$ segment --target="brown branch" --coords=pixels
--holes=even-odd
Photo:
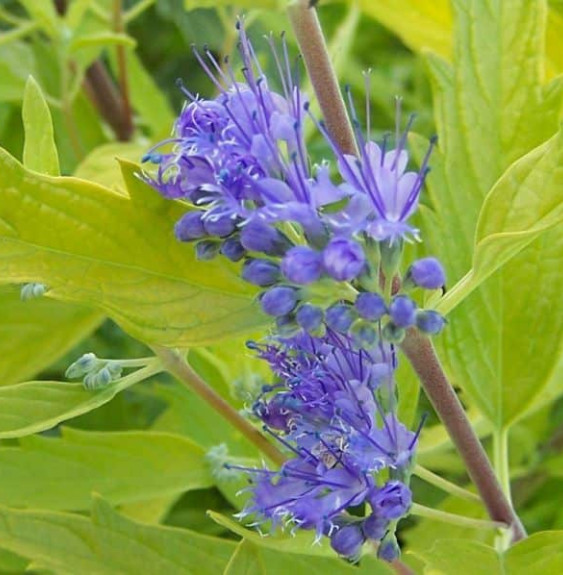
[[[290,21],[304,59],[307,70],[313,86],[329,132],[343,153],[356,154],[355,138],[350,124],[346,108],[338,82],[332,65],[317,14],[315,9],[310,7],[309,0],[297,0],[287,8]]]
[[[445,374],[430,340],[415,328],[411,328],[401,346],[416,372],[428,397],[448,432],[460,455],[466,464],[467,470],[479,493],[492,519],[510,525],[512,529],[512,542],[526,538],[526,532],[520,520],[503,491],[491,465],[490,461],[479,440],[472,428],[460,402]]]
[[[129,141],[133,133],[133,128],[128,95],[123,99],[112,80],[103,62],[97,60],[87,69],[83,85],[88,96],[93,102],[101,116],[111,127],[119,141]],[[54,0],[55,7],[59,15],[65,15],[67,8],[67,0]]]
[[[238,430],[275,464],[282,465],[286,459],[285,455],[269,442],[263,434],[253,426],[235,409],[212,389],[191,367],[178,351],[159,346],[152,346],[153,351],[160,359],[165,369],[186,385],[213,408],[225,419]]]

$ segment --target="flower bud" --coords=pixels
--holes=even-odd
[[[298,291],[292,287],[286,286],[277,286],[270,289],[262,295],[260,301],[263,311],[270,316],[278,317],[287,315],[294,309],[298,301]]]
[[[410,488],[400,481],[394,480],[389,480],[383,487],[379,488],[375,487],[368,495],[368,500],[374,512],[379,516],[391,520],[399,519],[407,513],[412,503],[412,494]]]
[[[27,301],[43,296],[47,290],[47,288],[44,284],[35,282],[33,283],[28,283],[22,286],[20,293],[20,299],[23,301]]]
[[[213,240],[202,240],[197,243],[195,247],[196,251],[196,258],[201,261],[208,261],[214,258],[219,252],[221,246],[220,242]]]
[[[292,337],[296,335],[300,332],[300,327],[296,321],[293,314],[288,314],[276,318],[276,330],[279,336],[286,338]]]
[[[244,256],[246,252],[239,239],[233,237],[225,240],[222,244],[220,249],[220,253],[227,257],[230,261],[236,262],[240,261]]]
[[[361,549],[365,541],[365,537],[359,525],[354,523],[343,526],[334,531],[330,538],[330,545],[338,554],[352,561],[357,561],[359,558],[361,553]]]
[[[365,256],[362,247],[355,241],[345,238],[334,238],[328,243],[323,252],[323,264],[326,271],[332,278],[338,281],[350,281],[357,277],[362,271],[365,266]]]
[[[203,219],[203,223],[206,233],[212,236],[226,237],[233,233],[236,227],[236,222],[231,216],[222,216],[220,217],[211,217]]]
[[[290,282],[303,285],[312,283],[316,281],[320,278],[322,271],[322,259],[321,254],[306,246],[295,246],[288,251],[282,261],[281,268],[284,275]]]
[[[366,320],[373,321],[379,321],[387,311],[385,302],[382,296],[376,293],[362,292],[357,296],[355,304],[356,309],[361,317]]]
[[[82,376],[88,373],[93,369],[99,365],[99,361],[94,353],[86,353],[68,367],[64,375],[69,379],[74,379]]]
[[[427,257],[416,261],[411,265],[407,271],[404,281],[405,285],[411,284],[426,289],[441,289],[445,284],[446,280],[444,270],[439,260],[433,257]]]
[[[256,220],[245,225],[241,230],[241,242],[245,249],[250,251],[261,252],[273,256],[282,256],[292,245],[288,238],[272,225],[261,221]]]
[[[377,556],[378,558],[388,562],[392,562],[400,556],[400,548],[397,541],[396,537],[394,533],[387,533],[381,542],[377,550]]]
[[[202,218],[203,212],[198,210],[194,211],[191,211],[185,214],[175,225],[174,231],[177,239],[181,241],[189,241],[199,239],[207,235]]]
[[[329,328],[341,333],[346,333],[356,318],[356,314],[354,309],[350,304],[338,303],[329,307],[326,312],[326,322]]]
[[[280,277],[280,270],[278,265],[270,260],[262,259],[248,259],[244,264],[242,271],[242,278],[249,283],[262,287],[267,287],[273,285],[279,281]]]
[[[310,333],[316,331],[321,327],[323,319],[323,310],[320,308],[309,303],[305,303],[298,308],[296,315],[296,320],[301,328]]]
[[[407,296],[403,295],[399,295],[393,299],[389,307],[389,314],[393,322],[397,327],[404,328],[410,327],[415,323],[416,313],[416,303]]]
[[[406,334],[405,329],[397,326],[392,322],[388,322],[384,327],[382,333],[382,338],[389,343],[393,343],[397,344],[402,342]]]
[[[362,526],[362,530],[366,538],[374,541],[378,541],[383,538],[387,530],[389,522],[386,518],[381,517],[374,513],[373,513],[364,520]]]
[[[376,343],[378,338],[377,333],[372,323],[362,319],[357,319],[350,327],[348,334],[350,336],[355,347],[359,349],[366,349],[372,347]]]
[[[443,328],[446,322],[445,318],[435,311],[431,310],[421,310],[416,313],[416,325],[420,331],[432,335],[438,334]]]

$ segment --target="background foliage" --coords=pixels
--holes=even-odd
[[[0,6],[0,429],[0,573],[179,573],[210,574],[391,573],[390,568],[368,556],[356,568],[334,558],[324,544],[314,548],[306,537],[262,538],[229,519],[244,502],[233,494],[241,487],[212,476],[206,450],[224,442],[233,454],[257,462],[259,453],[200,399],[162,373],[138,384],[131,376],[94,393],[64,379],[65,368],[87,350],[109,358],[143,357],[148,343],[187,348],[193,367],[225,398],[241,409],[261,367],[244,355],[243,341],[266,322],[253,305],[253,292],[224,261],[196,263],[191,247],[175,242],[171,229],[182,207],[163,200],[135,177],[140,156],[154,143],[167,136],[183,100],[174,80],[182,76],[193,91],[210,96],[212,87],[190,53],[190,43],[207,44],[220,56],[231,52],[235,44],[234,16],[246,8],[252,37],[288,29],[283,0],[224,2],[200,0],[124,1],[121,22],[114,17],[114,0],[72,0],[64,17],[46,0],[1,1]],[[563,55],[563,8],[560,2],[516,0],[361,0],[320,4],[320,14],[339,76],[361,97],[364,68],[372,68],[372,117],[378,134],[393,125],[393,96],[402,95],[405,109],[419,114],[410,146],[420,160],[426,135],[440,135],[420,221],[427,243],[411,249],[439,256],[449,272],[449,292],[436,305],[449,319],[449,328],[436,340],[443,361],[506,486],[511,481],[514,502],[532,537],[500,556],[489,533],[413,518],[402,523],[403,559],[419,573],[561,573],[563,561],[563,430],[561,423],[563,384],[563,274],[563,137],[560,132]],[[112,83],[120,78],[118,48],[125,50],[134,129],[127,141],[113,129],[92,99],[92,67],[103,70]],[[469,480],[441,425],[431,416],[422,436],[419,462],[461,484]],[[453,499],[419,481],[414,484],[416,501],[450,511],[483,518],[479,505]],[[407,366],[402,366],[401,410],[413,425],[429,408]],[[41,281],[49,288],[45,298],[21,302],[18,284]],[[312,135],[310,145],[321,153],[323,144]]]

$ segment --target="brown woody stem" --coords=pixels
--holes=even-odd
[[[526,537],[523,525],[503,492],[489,460],[442,368],[429,339],[411,328],[401,347],[417,373],[425,391],[467,466],[468,471],[492,519],[509,525],[512,530],[512,540],[517,541]],[[289,8],[290,20],[304,58],[311,81],[323,113],[328,130],[344,153],[357,154],[353,132],[315,10],[309,6],[308,0],[296,0]]]
[[[88,97],[93,101],[102,117],[110,125],[118,140],[123,141],[127,141],[131,138],[133,131],[130,108],[128,102],[128,98],[124,101],[114,84],[106,68],[102,62],[99,60],[93,63],[87,70],[83,84]],[[65,15],[67,8],[67,0],[54,0],[55,7],[59,15]]]
[[[192,390],[215,410],[226,420],[237,429],[267,457],[273,462],[281,466],[287,457],[280,451],[258,430],[253,426],[235,409],[209,386],[191,367],[182,355],[176,350],[159,346],[153,346],[152,349],[161,361],[164,368]]]
[[[328,130],[341,150],[346,153],[356,154],[356,148],[354,136],[340,88],[329,56],[327,47],[315,8],[309,8],[309,0],[297,0],[287,8],[290,21],[304,59],[307,70],[326,123]]]
[[[492,467],[489,459],[472,427],[456,394],[448,381],[430,340],[412,327],[400,347],[414,368],[428,397],[447,430],[460,455],[466,464],[467,470],[479,493],[492,519],[509,525],[512,529],[512,541],[515,542],[527,536],[521,521],[504,493]]]

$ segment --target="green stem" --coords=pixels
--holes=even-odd
[[[129,87],[126,56],[124,45],[116,45],[116,55],[121,101],[122,125],[121,131],[117,133],[118,139],[125,141],[130,140],[134,130],[129,92]],[[125,27],[123,19],[122,0],[114,0],[113,7],[113,18],[114,30],[117,34],[121,34],[125,33]]]
[[[164,371],[164,367],[158,358],[152,357],[145,367],[144,367],[119,379],[115,384],[116,387],[120,392],[130,387],[135,384],[145,380],[152,376]]]
[[[501,529],[508,530],[507,524],[495,521],[472,518],[427,507],[419,504],[413,503],[410,510],[410,514],[426,518],[440,521],[454,525],[479,529]]]
[[[507,499],[511,502],[511,492],[509,462],[508,435],[508,429],[504,427],[499,429],[495,429],[493,433],[493,457],[494,467],[502,489]],[[500,533],[495,540],[495,546],[499,552],[503,552],[507,550],[510,545],[510,536],[506,533]]]
[[[156,2],[156,0],[141,0],[128,10],[124,12],[123,17],[123,21],[125,25],[132,21]]]
[[[282,465],[286,459],[285,455],[269,442],[265,436],[253,426],[235,409],[212,389],[191,367],[179,351],[159,346],[152,346],[153,350],[166,370],[187,386],[205,401],[219,414],[239,431],[275,464]]]
[[[117,359],[97,358],[101,361],[118,363],[121,367],[127,368],[144,367],[152,363],[154,359],[154,355],[149,357],[130,359]]]
[[[412,473],[428,483],[433,485],[454,496],[456,496],[465,500],[474,502],[481,503],[481,499],[478,495],[463,488],[447,480],[427,469],[417,464]]]
[[[508,434],[508,428],[502,428],[494,431],[493,436],[493,451],[494,467],[503,491],[508,500],[511,501],[511,491],[509,465]]]

